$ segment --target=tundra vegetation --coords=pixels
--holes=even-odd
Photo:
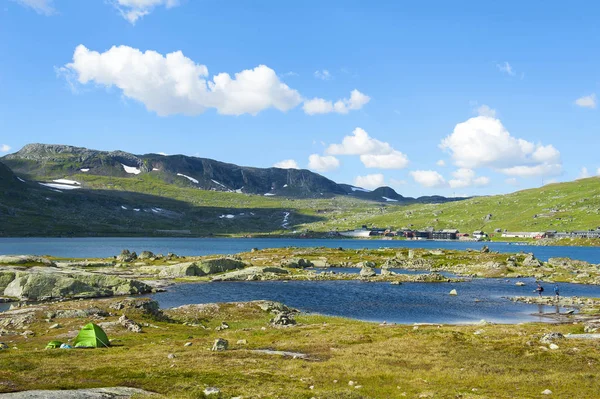
[[[565,298],[561,304],[583,308],[580,314],[562,315],[562,323],[531,323],[515,325],[496,325],[483,322],[475,325],[400,325],[371,323],[335,317],[301,313],[282,304],[264,301],[220,304],[186,305],[173,309],[159,309],[158,304],[148,298],[130,297],[126,290],[107,293],[107,287],[90,282],[88,275],[107,276],[110,284],[136,289],[157,289],[180,281],[204,283],[251,270],[243,279],[317,279],[358,278],[373,281],[408,281],[415,276],[387,274],[366,275],[316,274],[313,267],[357,266],[366,269],[408,268],[433,272],[445,270],[463,276],[516,277],[534,276],[542,279],[600,284],[599,266],[563,258],[542,262],[529,254],[500,254],[489,251],[412,250],[406,249],[348,250],[341,248],[281,248],[256,250],[229,257],[181,257],[174,254],[160,255],[145,251],[139,254],[127,251],[109,259],[62,259],[26,256],[1,257],[2,281],[7,287],[22,276],[51,274],[54,279],[48,285],[37,283],[21,292],[43,302],[17,304],[13,309],[0,314],[0,338],[6,349],[0,350],[0,392],[40,389],[64,389],[127,386],[178,398],[275,398],[382,398],[386,397],[457,398],[533,398],[551,390],[553,397],[596,398],[600,385],[596,377],[600,371],[600,340],[563,339],[563,335],[599,331],[600,301],[594,299],[576,300]],[[91,321],[101,326],[112,340],[110,349],[44,349],[49,340],[71,343],[81,327]],[[67,284],[56,279],[61,275],[76,281],[83,275],[82,284]],[[91,299],[95,292],[97,297],[122,294],[126,296]],[[52,291],[58,283],[64,290]]]

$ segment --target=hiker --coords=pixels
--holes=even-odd
[[[554,288],[555,298],[558,302],[560,296],[559,292],[559,288],[558,284],[555,284]]]
[[[537,292],[539,297],[541,298],[542,296],[542,292],[543,294],[544,288],[539,284],[541,283],[537,283],[537,287],[534,292]]]

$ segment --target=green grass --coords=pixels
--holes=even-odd
[[[269,325],[271,315],[253,306],[222,305],[200,309],[169,311],[172,322],[160,321],[135,312],[127,312],[132,319],[153,324],[159,328],[146,327],[143,334],[130,333],[119,326],[106,330],[116,346],[108,349],[80,350],[43,350],[46,343],[69,331],[77,330],[87,319],[60,319],[61,329],[49,330],[42,311],[30,327],[37,334],[29,339],[19,336],[2,338],[14,349],[0,351],[0,392],[30,389],[66,389],[109,386],[133,386],[161,393],[169,397],[201,398],[206,385],[221,388],[221,398],[240,396],[247,398],[390,398],[402,397],[467,398],[538,398],[543,390],[552,389],[554,398],[596,398],[600,388],[597,376],[600,371],[600,343],[591,340],[559,341],[559,350],[545,351],[539,348],[540,335],[551,331],[582,332],[582,326],[539,324],[472,326],[388,326],[324,316],[297,316],[299,325],[289,328],[274,328]],[[312,357],[310,361],[254,353],[248,350],[267,348],[305,353]],[[50,306],[64,308],[97,306],[106,307],[110,301],[77,301]],[[230,344],[230,350],[218,353],[209,350],[215,338],[226,338]],[[213,329],[226,320],[231,328],[218,332]],[[183,321],[198,321],[208,328],[183,325]],[[247,339],[247,345],[237,344],[240,339]],[[347,385],[354,380],[360,389]],[[115,321],[117,314],[102,321]],[[175,354],[175,359],[167,359],[169,353]],[[192,342],[193,346],[183,347],[185,342]]]
[[[85,189],[74,192],[55,193],[31,183],[27,194],[19,196],[9,195],[0,197],[0,214],[5,220],[0,229],[0,236],[31,235],[92,235],[135,236],[174,235],[160,230],[189,230],[191,236],[223,235],[230,236],[249,235],[283,235],[296,236],[304,231],[317,235],[336,230],[354,229],[363,225],[396,229],[406,227],[416,229],[431,227],[436,229],[455,228],[468,233],[481,229],[493,235],[495,229],[513,231],[542,231],[551,230],[566,231],[597,228],[600,223],[600,178],[596,177],[565,183],[552,184],[506,195],[480,197],[450,203],[401,205],[360,200],[347,196],[318,199],[296,199],[200,190],[183,181],[165,182],[158,171],[129,177],[112,177],[81,174],[66,177],[82,182]],[[162,217],[142,212],[135,215],[130,209],[159,207],[174,212],[174,217]],[[282,227],[284,212],[291,212],[288,230]],[[235,219],[219,219],[221,214],[235,214]],[[129,212],[121,211],[121,205],[128,206]],[[597,245],[599,240],[593,240],[586,244]],[[484,221],[487,214],[492,214],[491,220]]]

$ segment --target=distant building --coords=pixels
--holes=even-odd
[[[472,235],[474,239],[481,240],[487,238],[488,236],[485,232],[481,231],[474,231]]]
[[[545,236],[545,233],[541,232],[504,232],[503,234],[502,232],[502,237],[511,238],[541,238]]]
[[[433,231],[432,233],[432,237],[433,239],[444,240],[453,240],[457,239],[458,230],[454,229],[444,229],[446,230],[437,231]]]

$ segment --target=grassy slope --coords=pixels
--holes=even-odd
[[[169,316],[179,321],[169,323],[127,311],[132,319],[153,324],[159,328],[146,327],[142,334],[131,333],[119,326],[106,330],[116,346],[108,349],[78,350],[42,350],[47,342],[71,331],[77,331],[86,319],[60,319],[60,328],[49,330],[43,310],[29,328],[36,333],[34,337],[11,336],[4,339],[13,349],[0,352],[0,392],[29,389],[63,389],[110,386],[133,386],[165,394],[170,397],[201,398],[205,386],[219,386],[222,399],[237,396],[248,398],[392,398],[396,397],[475,398],[537,398],[544,389],[552,389],[554,398],[597,398],[600,387],[597,377],[600,361],[599,342],[591,340],[559,341],[560,350],[540,350],[539,337],[549,331],[582,332],[582,325],[543,325],[539,324],[474,326],[386,326],[331,317],[304,315],[297,318],[300,324],[296,327],[280,329],[269,326],[271,315],[251,306],[222,305],[218,308],[208,306],[202,311],[168,311]],[[315,360],[310,361],[253,353],[247,350],[266,348],[306,353]],[[82,301],[54,305],[61,308],[108,307],[107,301]],[[220,353],[208,351],[216,338],[226,338],[230,344],[230,350]],[[222,321],[227,321],[231,328],[224,331],[215,331]],[[202,324],[208,328],[183,325],[182,321]],[[356,381],[360,388],[349,386],[348,381]],[[246,339],[248,344],[236,344],[239,339]],[[103,321],[116,321],[118,314]],[[169,353],[176,354],[173,360],[166,358]],[[191,342],[192,346],[184,347],[185,342]]]
[[[99,234],[114,234],[120,232],[113,227],[120,220],[126,222],[122,235],[132,231],[132,227],[140,227],[139,234],[147,234],[154,229],[190,229],[195,236],[205,234],[288,233],[293,230],[309,230],[322,232],[357,228],[364,224],[372,226],[398,228],[404,227],[423,228],[431,226],[437,229],[448,228],[457,228],[464,232],[482,229],[490,233],[496,228],[518,231],[570,230],[596,228],[600,223],[600,178],[596,177],[566,183],[554,184],[501,196],[479,197],[463,201],[440,204],[418,204],[406,206],[365,201],[343,196],[326,199],[295,199],[198,190],[187,185],[185,181],[177,182],[182,186],[166,183],[160,179],[157,172],[129,177],[112,177],[88,175],[83,173],[67,177],[82,182],[84,186],[111,198],[118,209],[121,203],[130,207],[151,206],[162,207],[186,215],[179,219],[173,220],[150,218],[141,226],[127,213],[116,213]],[[86,227],[77,221],[67,220],[61,230],[78,232],[85,231]],[[48,216],[49,209],[44,216],[29,212],[30,223],[23,223],[23,218],[17,220],[23,229]],[[281,227],[284,212],[293,212],[289,219],[290,229],[286,230]],[[219,214],[236,214],[236,219],[218,219]],[[488,213],[493,215],[491,221],[485,223],[484,218]],[[77,228],[69,230],[69,223],[79,223]],[[54,197],[69,195],[49,193]],[[248,216],[251,212],[258,214],[252,218]],[[239,217],[239,213],[246,213],[246,217]]]

